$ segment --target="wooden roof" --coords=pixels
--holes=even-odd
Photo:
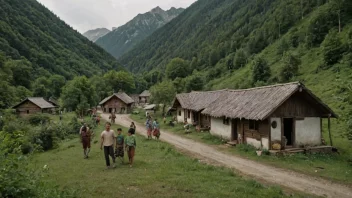
[[[150,97],[151,95],[149,91],[148,90],[144,90],[139,96],[140,97]]]
[[[188,94],[180,94],[175,97],[183,108],[198,111],[203,108],[202,114],[210,115],[214,117],[224,117],[257,120],[263,120],[267,118],[288,99],[295,93],[299,91],[304,92],[314,101],[316,107],[321,109],[326,115],[331,114],[331,117],[337,117],[337,115],[325,104],[301,83],[299,82],[294,82],[292,83],[282,84],[239,90],[223,90],[212,92],[199,92],[203,94],[196,94],[192,92]]]
[[[42,109],[55,108],[55,106],[50,103],[43,98],[41,97],[31,97],[27,98],[22,101],[18,104],[13,107],[14,108],[16,108],[22,104],[27,101],[29,101],[36,105],[37,106]]]
[[[116,97],[123,101],[124,103],[129,104],[134,103],[134,100],[130,97],[124,92],[117,92],[119,93],[114,93],[114,94],[106,98],[99,103],[99,105],[102,105],[111,99],[111,98]]]

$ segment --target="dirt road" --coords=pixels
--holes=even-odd
[[[260,163],[232,155],[226,154],[208,145],[178,136],[161,130],[161,135],[160,139],[163,141],[173,145],[177,148],[187,152],[193,156],[200,157],[211,162],[235,169],[244,174],[255,179],[279,185],[291,189],[320,196],[344,198],[352,198],[352,189],[346,186],[340,185],[327,180],[306,175],[283,169],[273,167],[268,165],[264,165]],[[133,120],[127,115],[118,115],[116,119],[117,124],[128,127]],[[137,133],[146,136],[145,127],[135,122],[137,127]],[[102,117],[106,120],[108,120],[108,114],[102,114]]]

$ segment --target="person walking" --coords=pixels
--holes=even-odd
[[[83,144],[84,155],[84,159],[87,159],[88,157],[88,155],[90,151],[90,133],[89,129],[90,130],[88,126],[87,127],[87,123],[83,123],[85,124],[80,128],[80,132],[79,133],[81,138],[82,146]]]
[[[113,130],[110,129],[111,125],[111,123],[107,122],[105,126],[105,130],[101,133],[101,142],[100,149],[102,150],[104,146],[104,153],[107,169],[111,168],[110,164],[110,160],[109,155],[111,156],[113,162],[113,166],[111,167],[115,168],[115,162],[114,149],[116,142],[115,137],[116,139],[116,137]]]
[[[115,156],[116,158],[120,158],[121,160],[122,165],[124,161],[124,136],[122,134],[122,129],[120,128],[118,128],[117,131],[116,143]]]
[[[152,124],[150,119],[147,119],[146,123],[146,127],[148,139],[152,139]]]
[[[133,133],[132,134],[134,135],[136,131],[136,126],[134,122],[131,122],[130,129],[133,129]]]
[[[153,126],[153,136],[155,136],[155,139],[158,140],[160,136],[160,129],[159,124],[157,120],[158,119],[155,119],[152,126]]]
[[[132,134],[130,129],[128,132],[128,135],[125,140],[125,148],[128,154],[129,162],[131,168],[133,165],[135,152],[136,146],[136,140],[135,135]]]

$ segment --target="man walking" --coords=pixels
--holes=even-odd
[[[84,123],[84,125],[80,128],[80,132],[79,132],[81,137],[81,141],[83,145],[84,153],[84,159],[87,159],[88,157],[88,155],[90,151],[90,133],[89,129],[90,130],[86,123]]]
[[[102,150],[104,145],[104,154],[106,162],[107,169],[111,168],[110,164],[110,160],[109,155],[110,155],[113,161],[113,166],[111,167],[115,168],[115,162],[114,149],[116,142],[116,137],[113,130],[110,129],[111,125],[111,123],[107,122],[105,126],[105,130],[101,133],[101,144],[100,149]]]

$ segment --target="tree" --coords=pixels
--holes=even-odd
[[[271,75],[271,71],[269,66],[268,65],[267,61],[261,57],[257,57],[253,62],[252,78],[254,85],[257,81],[261,81],[265,82],[269,79]]]
[[[103,76],[97,75],[95,75],[89,79],[89,83],[94,89],[96,94],[97,94],[99,101],[103,100],[104,98],[108,97],[108,96],[113,94],[112,86],[107,83]]]
[[[10,60],[5,63],[7,67],[8,67],[12,70],[13,76],[13,80],[12,84],[14,85],[18,85],[23,86],[27,88],[31,88],[30,87],[32,76],[32,66],[30,62],[26,60]]]
[[[204,85],[204,81],[202,77],[198,75],[193,75],[187,78],[186,79],[186,86],[185,84],[186,90],[187,92],[194,91],[198,91],[202,90]]]
[[[150,88],[151,98],[152,101],[157,104],[163,104],[163,114],[165,114],[165,107],[166,105],[171,103],[174,98],[176,94],[176,90],[172,82],[170,81],[165,81],[155,85]]]
[[[298,75],[299,66],[301,62],[299,58],[290,53],[285,53],[284,57],[282,58],[283,66],[281,67],[280,74],[280,78],[281,82],[286,82]]]
[[[289,49],[289,45],[288,41],[284,38],[282,38],[279,43],[277,50],[277,54],[282,55]]]
[[[61,98],[63,105],[64,108],[69,108],[67,109],[75,110],[79,109],[80,112],[82,112],[82,108],[87,108],[88,106],[91,107],[97,105],[98,101],[98,96],[97,96],[93,86],[89,83],[88,79],[84,76],[80,77],[76,77],[72,80],[67,82],[67,83],[62,89]]]
[[[188,76],[189,71],[188,70],[188,65],[186,61],[180,58],[174,58],[167,64],[166,69],[166,75],[169,79],[173,80],[177,78],[178,77],[183,78],[187,76]]]
[[[220,59],[220,53],[218,49],[215,49],[211,50],[211,51],[209,55],[209,65],[211,66],[215,66]]]
[[[50,86],[49,85],[50,89],[51,95],[52,96],[56,98],[59,98],[60,96],[62,87],[65,85],[66,81],[65,77],[58,75],[53,75],[48,79]]]
[[[177,93],[181,93],[185,91],[185,85],[186,81],[185,83],[185,78],[181,78],[177,77],[173,82],[173,84],[176,89]]]
[[[344,48],[343,46],[336,30],[332,30],[326,37],[322,44],[322,48],[324,60],[327,65],[332,65],[338,62],[342,56],[343,51],[344,53]]]
[[[233,64],[235,69],[241,68],[245,66],[247,63],[247,57],[245,52],[242,48],[238,50],[237,50],[234,58],[234,62]]]
[[[33,96],[36,97],[43,97],[48,99],[50,96],[49,81],[46,77],[41,77],[37,79],[36,79],[32,85]]]
[[[104,75],[104,78],[107,82],[109,87],[110,85],[115,93],[119,91],[122,90],[126,92],[133,92],[131,91],[135,89],[135,84],[134,79],[131,73],[124,71],[118,71],[112,70],[110,71]]]

